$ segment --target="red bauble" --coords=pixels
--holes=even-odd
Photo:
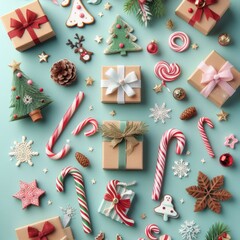
[[[158,43],[157,45],[156,41],[150,41],[152,42],[147,45],[147,49],[148,53],[153,54],[153,55],[158,53],[159,48],[158,47]]]
[[[219,159],[220,164],[225,167],[229,167],[233,165],[234,160],[232,156],[230,155],[232,154],[226,153],[224,154],[222,154]]]

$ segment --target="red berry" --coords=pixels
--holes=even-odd
[[[121,29],[121,25],[119,23],[118,25],[117,23],[116,28]]]
[[[16,96],[16,99],[19,100],[20,98],[20,96]]]
[[[14,114],[13,117],[15,119],[17,119],[18,118],[17,114]]]
[[[218,240],[223,240],[221,236],[220,237],[219,235]]]
[[[223,232],[222,237],[226,238],[227,237],[227,233],[225,232]]]
[[[41,88],[40,87],[39,92],[43,92],[43,88]]]
[[[189,8],[188,11],[189,13],[193,13],[193,9],[191,8]]]
[[[124,48],[125,45],[122,43],[120,43],[119,46],[120,48]]]

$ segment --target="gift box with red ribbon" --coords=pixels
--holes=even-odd
[[[189,77],[188,82],[194,87],[206,98],[213,102],[216,106],[221,107],[234,93],[240,84],[240,73],[231,63],[227,61],[220,55],[216,51],[212,51],[203,62],[200,63],[194,73]]]
[[[74,240],[71,229],[70,227],[64,228],[63,227],[61,221],[59,217],[55,217],[53,218],[48,219],[36,223],[30,224],[26,226],[18,228],[16,230],[17,239],[20,240],[41,240],[45,239],[48,240]]]
[[[135,221],[126,215],[131,207],[135,193],[131,190],[127,188],[131,186],[136,184],[133,182],[129,184],[121,182],[117,180],[111,180],[107,185],[105,194],[98,211],[99,212],[104,215],[112,219],[121,223],[123,223],[128,226],[133,226]]]
[[[28,49],[55,36],[55,34],[51,26],[48,18],[45,14],[38,0],[37,0],[13,11],[1,17],[1,19],[9,36],[12,41],[15,48],[19,51],[23,51]]]
[[[181,4],[178,7],[175,12],[177,16],[178,16],[187,22],[192,26],[201,32],[205,35],[207,35],[221,18],[230,6],[230,0],[183,0]]]

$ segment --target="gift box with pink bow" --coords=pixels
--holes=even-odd
[[[230,5],[230,0],[183,0],[181,4],[178,7],[175,12],[177,16],[178,16],[187,22],[187,23],[206,35],[209,33],[216,24],[222,17],[229,7]]]
[[[134,220],[127,216],[127,214],[132,205],[132,203],[135,193],[131,190],[127,188],[136,184],[136,182],[129,183],[129,184],[116,180],[112,180],[107,184],[106,191],[106,192],[103,199],[98,211],[99,212],[104,215],[112,219],[121,223],[123,223],[128,226],[133,226],[134,224]]]
[[[43,221],[38,222],[22,227],[16,229],[16,233],[17,237],[18,240],[74,240],[71,229],[70,227],[63,228],[60,218],[61,217],[52,217],[54,218],[47,219]]]
[[[240,84],[240,73],[231,63],[227,61],[220,55],[216,51],[212,51],[204,61],[200,63],[194,73],[189,77],[188,82],[200,92],[203,96],[211,101],[218,107],[220,107],[233,95]]]
[[[102,66],[101,87],[101,102],[106,103],[116,103],[120,104],[131,103],[141,103],[141,66],[128,66],[118,65],[116,66]]]
[[[45,14],[38,0],[35,1],[13,11],[1,17],[1,19],[9,37],[12,41],[15,48],[19,51],[23,51],[30,48],[55,36],[55,34],[51,26],[48,18]]]

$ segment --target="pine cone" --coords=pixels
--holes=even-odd
[[[50,71],[51,73],[51,78],[56,82],[59,84],[64,86],[69,85],[76,80],[76,65],[66,59],[63,59],[53,64],[53,65]]]
[[[80,165],[84,167],[88,167],[90,164],[90,162],[88,158],[84,155],[79,152],[76,152],[75,155],[76,160],[78,161]]]
[[[195,107],[190,107],[186,109],[181,113],[180,118],[182,120],[186,120],[190,119],[195,116],[197,115],[197,111]]]

